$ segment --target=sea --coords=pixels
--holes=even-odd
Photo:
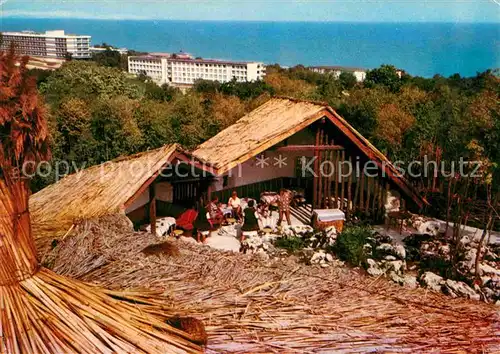
[[[283,66],[292,66],[300,64],[307,66],[332,65],[359,67],[369,69],[385,64],[391,64],[415,76],[431,77],[437,74],[448,76],[457,73],[463,76],[472,76],[479,72],[500,67],[500,23],[360,23],[316,22],[251,22],[215,21],[119,20],[62,19],[4,18],[0,18],[0,31],[34,30],[39,31],[62,29],[70,33],[91,35],[93,45],[105,42],[114,46],[149,52],[175,52],[182,51],[205,58],[253,61],[261,61],[267,64],[278,63]]]

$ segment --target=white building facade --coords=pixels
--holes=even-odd
[[[195,59],[187,57],[180,58],[174,55],[151,55],[131,57],[128,58],[128,64],[129,72],[137,75],[142,72],[151,77],[156,83],[188,86],[193,85],[195,81],[200,79],[223,82],[228,82],[235,78],[238,82],[255,81],[263,79],[265,75],[265,67],[263,63],[255,62],[237,62],[216,60],[200,59]]]
[[[83,35],[77,35],[65,34],[64,30],[56,30],[43,33],[38,33],[29,31],[19,32],[2,32],[3,41],[0,48],[4,50],[10,48],[12,42],[19,54],[33,56],[64,59],[68,52],[74,59],[86,59],[91,57],[90,46],[91,36]]]
[[[351,73],[356,78],[357,82],[363,82],[366,77],[366,69],[349,67],[335,66],[316,66],[312,67],[308,67],[311,71],[323,74],[328,74],[333,76],[338,79],[343,72],[347,73]]]

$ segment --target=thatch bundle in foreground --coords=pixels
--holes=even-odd
[[[51,257],[55,269],[69,275],[79,275],[81,279],[111,288],[145,288],[162,290],[168,300],[167,304],[180,315],[194,316],[204,322],[208,336],[207,353],[291,353],[374,352],[435,352],[446,353],[469,352],[499,352],[500,318],[494,306],[462,299],[454,299],[422,289],[409,290],[385,280],[366,277],[357,271],[343,267],[321,268],[298,263],[293,256],[282,260],[263,262],[251,256],[237,253],[217,251],[202,245],[178,241],[180,256],[161,255],[149,256],[142,252],[145,246],[159,242],[155,237],[145,233],[135,233],[123,222],[111,223],[121,217],[110,216],[99,220],[89,220],[82,223],[54,251]],[[92,245],[100,245],[92,253],[92,258],[86,258]],[[92,262],[96,259],[100,259],[99,265]]]
[[[38,161],[49,158],[47,128],[46,123],[33,80],[26,73],[26,58],[17,65],[17,59],[12,50],[9,54],[0,53],[0,353],[149,353],[196,353],[201,351],[200,347],[192,342],[193,336],[164,322],[170,318],[150,292],[135,294],[115,292],[111,293],[103,289],[64,277],[39,266],[31,230],[30,214],[28,209],[29,181],[20,171],[27,163],[33,170]]]

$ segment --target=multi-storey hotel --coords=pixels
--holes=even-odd
[[[78,59],[90,58],[91,54],[89,49],[90,45],[91,36],[81,35],[75,35],[65,34],[64,30],[55,30],[42,33],[38,33],[30,31],[16,32],[2,32],[2,36],[3,40],[0,47],[2,49],[6,49],[10,47],[13,42],[19,54],[40,57],[58,58],[63,59],[69,52],[73,58]]]
[[[360,68],[351,67],[335,66],[314,66],[309,68],[311,71],[323,74],[328,74],[332,75],[337,78],[344,72],[353,74],[358,82],[364,81],[366,77],[366,69]]]
[[[265,75],[265,67],[263,63],[257,62],[238,62],[203,59],[193,59],[190,55],[182,54],[171,55],[169,54],[155,53],[143,56],[132,56],[128,58],[128,67],[129,72],[137,75],[142,72],[150,77],[159,84],[166,83],[176,85],[187,86],[191,85],[198,79],[226,82],[230,81],[234,78],[240,82],[261,80]]]

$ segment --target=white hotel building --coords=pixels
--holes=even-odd
[[[193,59],[190,55],[151,54],[144,56],[136,56],[128,58],[128,69],[130,73],[137,74],[143,72],[159,84],[165,83],[182,86],[189,86],[199,79],[223,82],[231,81],[234,77],[238,82],[254,81],[263,79],[265,75],[265,67],[263,63],[257,62],[237,62],[217,60],[201,59]]]
[[[338,79],[343,72],[350,73],[355,77],[357,82],[363,82],[365,79],[367,70],[362,68],[351,67],[335,66],[312,66],[314,67],[309,67],[309,71],[310,70],[317,73],[325,74],[329,74]]]
[[[91,57],[90,46],[91,36],[83,35],[77,35],[65,34],[64,30],[56,30],[43,33],[38,33],[30,31],[16,32],[2,32],[3,41],[0,48],[4,50],[9,48],[12,42],[19,54],[40,57],[64,59],[67,53],[71,53],[73,59],[86,59]]]

